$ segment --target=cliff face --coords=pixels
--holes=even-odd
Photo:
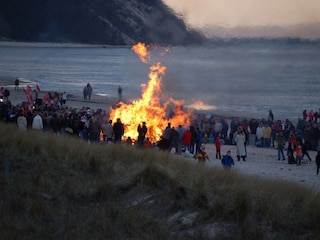
[[[131,44],[141,41],[149,43],[180,45],[199,43],[203,41],[203,37],[198,33],[192,30],[188,29],[184,22],[180,19],[160,0],[53,0],[12,0],[8,1],[1,1],[0,6],[0,38],[5,39],[19,41],[48,42],[70,42],[96,44],[124,45]]]

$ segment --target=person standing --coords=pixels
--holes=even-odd
[[[302,160],[305,155],[306,155],[309,161],[310,161],[312,160],[309,154],[308,149],[308,141],[304,140],[302,143],[302,154],[301,158]]]
[[[61,104],[64,105],[66,104],[67,98],[67,93],[65,92],[63,92],[61,99]]]
[[[296,152],[296,163],[297,165],[301,165],[302,155],[302,148],[300,140],[298,142],[297,140],[297,145],[295,150]]]
[[[69,125],[68,115],[66,111],[65,113],[63,113],[60,117],[60,133],[62,136],[66,136],[67,135],[66,128],[69,127],[70,123]]]
[[[119,102],[122,98],[122,89],[120,85],[119,84],[118,90],[118,92]]]
[[[87,91],[88,99],[91,100],[91,97],[93,90],[92,86],[91,86],[89,82],[87,85]]]
[[[115,124],[114,122],[113,128],[115,140],[115,143],[121,143],[122,141],[122,137],[124,133],[124,126],[120,119],[121,118],[117,118],[117,120]]]
[[[3,92],[4,100],[7,101],[8,101],[10,94],[10,92],[6,87]]]
[[[20,82],[18,77],[15,81],[15,90],[19,91],[17,90],[19,90],[19,84]]]
[[[109,120],[109,121],[103,124],[102,124],[101,128],[102,128],[103,137],[103,141],[106,143],[112,143],[113,137],[113,133],[112,120]]]
[[[274,115],[271,109],[269,109],[268,121],[270,125],[272,125],[274,120]]]
[[[192,135],[190,150],[190,153],[195,154],[195,146],[197,139],[197,133],[194,126],[190,126],[190,131]]]
[[[215,135],[214,137],[216,137],[222,132],[223,126],[221,122],[220,118],[217,118],[215,121],[214,127],[214,131]]]
[[[143,146],[143,142],[144,142],[147,131],[147,129],[146,122],[143,122],[141,127],[141,124],[139,124],[137,129],[138,133],[138,144],[141,146]]]
[[[317,175],[319,175],[320,163],[320,151],[318,151],[316,157],[317,172]]]
[[[266,122],[265,127],[263,131],[264,147],[269,148],[271,144],[271,134],[272,130],[269,124],[267,123]]]
[[[187,150],[190,153],[191,152],[191,148],[192,134],[189,127],[183,132],[182,139],[182,144],[186,152]]]
[[[168,150],[171,142],[171,124],[172,123],[168,122],[164,132],[164,138],[166,142],[167,146],[167,148]]]
[[[182,126],[183,125],[178,125],[178,127],[177,131],[179,135],[179,140],[178,149],[178,153],[181,154],[182,152],[182,137],[185,130],[184,129]]]
[[[23,110],[21,110],[17,119],[17,124],[19,131],[23,132],[27,131],[27,120],[25,116],[23,114]]]
[[[285,160],[284,151],[285,139],[284,134],[285,133],[281,132],[276,135],[277,147],[278,155],[278,159],[279,161],[282,155],[282,160]]]
[[[32,122],[32,129],[41,130],[43,129],[43,122],[42,118],[38,112],[35,112],[35,115]]]
[[[220,139],[221,133],[220,133],[216,136],[215,140],[216,154],[216,159],[221,159],[221,143]]]
[[[239,162],[241,157],[244,161],[246,161],[246,152],[245,147],[246,137],[242,127],[240,126],[239,125],[238,130],[235,139],[237,151],[237,158]]]
[[[264,145],[264,140],[263,135],[264,127],[263,122],[259,122],[259,124],[256,130],[256,146],[261,147],[265,146]]]
[[[50,124],[49,126],[52,131],[54,135],[58,135],[60,131],[60,121],[58,116],[57,113],[54,113],[52,118],[51,119]]]
[[[107,125],[106,130],[106,139],[107,143],[112,143],[113,141],[114,133],[112,124],[112,120],[110,119]]]
[[[101,128],[98,117],[95,115],[93,115],[90,120],[89,123],[89,138],[91,143],[98,143],[100,140],[100,132]]]
[[[231,151],[229,151],[231,150],[227,151],[227,155],[224,155],[221,161],[221,163],[224,168],[224,169],[228,170],[231,169],[232,165],[235,165],[234,162],[233,158],[231,156]]]
[[[33,90],[32,93],[31,97],[32,95],[32,100],[33,104],[35,104],[38,98],[38,94],[36,90]]]
[[[200,151],[200,147],[202,146],[203,140],[203,134],[201,130],[199,129],[201,128],[197,128],[196,137],[196,152],[195,154],[199,153],[197,152]]]
[[[169,153],[173,147],[175,148],[175,152],[177,155],[178,151],[179,135],[179,133],[175,129],[173,126],[170,130],[170,143],[168,151],[169,149]]]
[[[86,101],[88,94],[88,89],[86,85],[83,90],[84,101],[85,99]]]

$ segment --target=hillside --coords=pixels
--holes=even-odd
[[[189,29],[185,24],[182,19],[178,18],[161,0],[70,0],[66,1],[60,0],[51,1],[47,0],[11,0],[9,1],[1,1],[0,6],[0,39],[5,40],[36,42],[71,42],[93,44],[125,45],[135,43],[139,41],[150,43],[181,45],[198,43],[203,40],[202,36],[198,33]]]
[[[30,130],[20,133],[13,124],[0,124],[0,147],[1,153],[0,170],[0,230],[2,239],[219,239],[259,239],[263,240],[280,239],[318,239],[319,233],[320,203],[319,199],[320,195],[293,183],[246,176],[214,167],[205,167],[181,157],[158,151],[137,148],[132,146],[111,144],[91,144],[72,137],[62,137]]]

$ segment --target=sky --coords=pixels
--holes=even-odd
[[[320,38],[320,0],[222,0],[162,0],[169,6],[175,10],[178,14],[182,16],[186,23],[192,27],[200,29],[206,29],[207,34],[217,35],[222,34],[228,35],[249,36],[261,35],[268,36],[295,36],[305,38]]]

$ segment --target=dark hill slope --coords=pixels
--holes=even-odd
[[[182,20],[175,15],[161,0],[54,0],[31,0],[27,1],[23,0],[0,1],[0,37],[7,40],[41,42],[75,42],[79,43],[121,45],[131,44],[141,41],[149,43],[180,45],[199,43],[204,38],[198,33],[189,29]]]

